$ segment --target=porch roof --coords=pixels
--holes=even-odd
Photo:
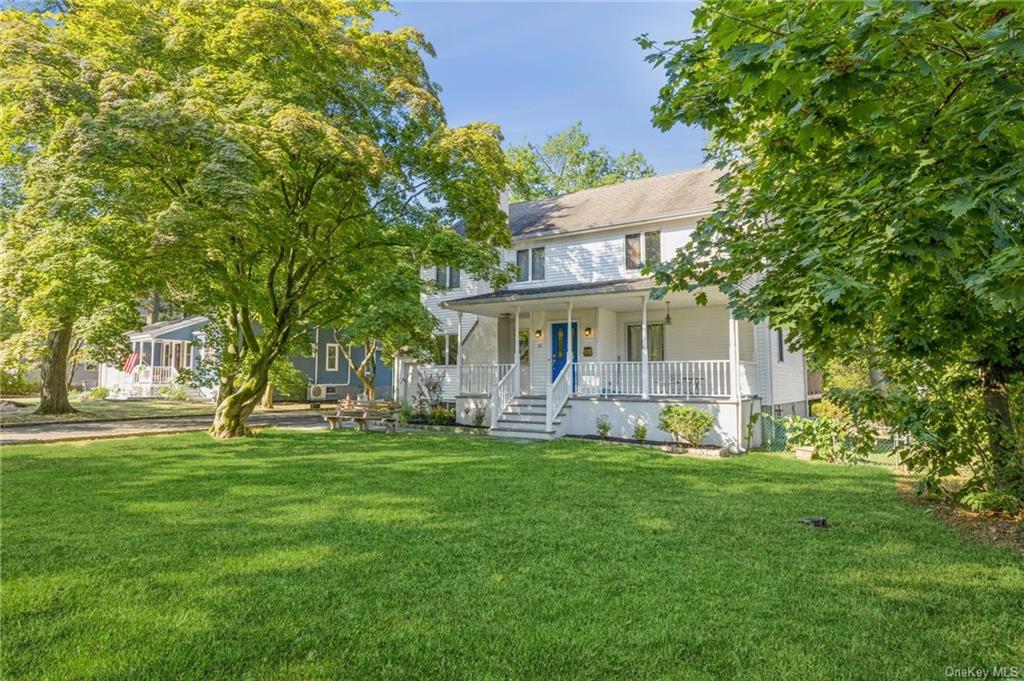
[[[597,282],[517,289],[508,289],[450,300],[440,304],[443,308],[461,311],[474,311],[481,306],[499,303],[508,303],[540,301],[547,299],[560,299],[567,296],[576,297],[595,295],[604,295],[647,291],[655,287],[653,277],[645,277]]]
[[[201,316],[192,316],[181,319],[175,320],[170,320],[159,322],[145,326],[141,329],[127,334],[128,338],[134,341],[141,340],[160,339],[165,334],[173,332],[193,325],[204,324],[208,322],[208,318]]]

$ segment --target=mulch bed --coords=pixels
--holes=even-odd
[[[1016,551],[1024,556],[1024,512],[1014,517],[1002,515],[973,512],[959,505],[951,498],[932,494],[928,495],[919,495],[915,491],[916,480],[908,475],[899,475],[896,480],[899,493],[913,503],[928,508],[933,515],[947,524],[959,534],[973,541],[996,545]]]
[[[597,435],[569,435],[565,437],[610,443],[649,447],[673,456],[695,456],[715,458],[721,458],[733,455],[727,449],[712,445],[703,445],[692,447],[659,441],[612,437],[602,438]]]

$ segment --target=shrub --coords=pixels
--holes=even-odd
[[[477,427],[483,427],[486,416],[486,410],[482,408],[476,408],[473,413],[473,424]]]
[[[831,417],[806,418],[798,416],[788,416],[782,420],[788,442],[794,445],[812,447],[812,458],[836,462],[853,462],[863,460],[874,451],[874,430],[869,426],[857,426],[850,422]]]
[[[88,401],[90,398],[89,394],[79,390],[76,389],[68,391],[68,400],[74,402]]]
[[[405,424],[411,423],[416,415],[412,406],[407,404],[403,404],[400,409],[399,416],[399,422]]]
[[[89,398],[93,400],[104,400],[108,398],[110,394],[110,390],[105,387],[98,387],[93,388],[89,393]]]
[[[186,388],[182,385],[166,385],[157,389],[157,394],[164,399],[184,401],[188,399],[188,393]]]
[[[20,367],[8,370],[0,370],[0,395],[22,396],[29,395],[38,394],[40,390],[40,383],[37,381],[31,381],[26,378],[26,370]]]
[[[661,410],[660,415],[659,428],[671,434],[676,442],[684,442],[694,446],[699,445],[701,441],[710,431],[713,425],[713,417],[710,413],[698,408],[686,405],[670,405]]]
[[[980,490],[967,493],[959,500],[974,512],[994,512],[1015,515],[1021,507],[1021,500],[1011,492],[1003,490],[984,491]]]
[[[601,439],[606,439],[609,437],[611,430],[611,423],[606,415],[601,415],[597,417],[595,421],[597,433]]]
[[[647,425],[642,421],[638,420],[633,430],[633,439],[641,441],[646,440],[648,432]]]
[[[418,375],[417,380],[416,389],[417,393],[415,402],[418,411],[429,414],[433,410],[440,407],[443,394],[443,375],[439,373],[430,373],[423,375]]]
[[[433,408],[428,412],[427,419],[428,424],[433,425],[454,425],[456,421],[455,416],[455,409],[438,406]]]

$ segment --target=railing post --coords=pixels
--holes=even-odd
[[[648,347],[647,299],[646,295],[642,298],[643,304],[642,308],[641,355],[641,394],[643,399],[648,399],[650,392],[650,373]]]
[[[520,325],[520,307],[515,307],[514,337],[512,347],[513,347],[514,357],[513,369],[514,373],[514,393],[517,395],[521,394],[521,361],[519,347]]]
[[[553,393],[554,382],[549,382],[546,388],[546,397],[545,404],[546,408],[545,425],[545,431],[550,432],[553,428],[553,417],[552,413]]]
[[[457,314],[457,353],[456,360],[457,370],[456,393],[458,395],[462,394],[462,320],[463,314],[460,310]]]
[[[499,394],[499,388],[500,378],[492,385],[491,392],[491,398],[490,402],[491,410],[491,428],[493,429],[497,428],[501,410],[499,406],[500,399]]]

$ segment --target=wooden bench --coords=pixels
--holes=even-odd
[[[340,429],[343,421],[354,421],[357,431],[367,431],[369,425],[374,423],[383,425],[386,432],[392,433],[396,432],[398,421],[398,413],[400,408],[397,403],[385,401],[357,402],[348,400],[339,402],[335,413],[324,415],[324,419],[328,424],[329,430]]]

